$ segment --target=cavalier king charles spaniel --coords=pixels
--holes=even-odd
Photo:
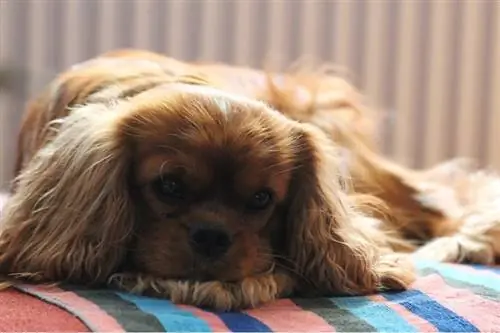
[[[79,284],[95,287],[109,286],[137,293],[168,298],[175,302],[224,310],[245,309],[287,296],[361,295],[384,290],[405,290],[415,278],[412,257],[436,257],[442,261],[492,263],[498,254],[500,181],[493,174],[469,171],[456,161],[423,171],[409,170],[382,157],[374,148],[374,119],[351,84],[337,77],[320,73],[273,73],[218,64],[186,63],[147,51],[119,49],[73,67],[54,80],[47,90],[29,104],[21,129],[13,194],[4,208],[0,232],[0,273],[6,284],[21,280],[35,283],[56,282]],[[471,191],[482,187],[481,194]]]

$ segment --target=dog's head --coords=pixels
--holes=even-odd
[[[274,266],[274,248],[283,235],[278,231],[284,218],[292,175],[296,164],[297,138],[293,124],[263,104],[229,95],[217,90],[200,86],[177,84],[148,92],[119,107],[126,108],[120,121],[119,139],[128,150],[128,193],[135,209],[133,242],[128,249],[130,264],[133,269],[166,278],[182,279],[233,281],[268,271]]]
[[[262,103],[206,86],[178,82],[150,89],[126,100],[104,104],[90,104],[76,108],[62,123],[53,139],[35,155],[18,178],[17,190],[5,209],[0,237],[0,273],[27,275],[42,280],[79,282],[89,284],[105,283],[112,274],[125,270],[167,279],[232,282],[272,272],[278,265],[319,293],[372,291],[387,279],[401,282],[401,271],[386,270],[378,264],[376,247],[358,230],[363,219],[345,192],[336,147],[318,128],[290,120]]]

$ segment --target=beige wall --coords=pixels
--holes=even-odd
[[[19,87],[14,94],[0,95],[1,133],[0,159],[2,171],[0,180],[4,181],[9,177],[13,151],[13,140],[24,100],[40,88],[57,72],[72,64],[109,49],[120,47],[137,47],[160,51],[185,60],[205,59],[260,67],[266,57],[271,56],[282,69],[301,56],[310,55],[321,61],[332,62],[348,68],[356,84],[365,91],[374,105],[386,111],[382,144],[385,152],[400,161],[415,166],[426,166],[456,155],[476,156],[483,164],[500,168],[500,152],[496,140],[500,128],[500,1],[441,0],[429,1],[406,0],[394,1],[357,0],[349,1],[278,0],[274,1],[243,0],[239,1],[207,0],[203,1],[93,0],[74,1],[54,0],[2,0],[0,4],[0,62],[19,66],[30,75],[24,87]]]

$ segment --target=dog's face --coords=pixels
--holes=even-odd
[[[42,280],[101,285],[123,272],[131,272],[133,276],[159,278],[178,292],[164,291],[167,297],[194,304],[210,304],[224,309],[251,306],[280,297],[289,288],[320,294],[373,292],[378,286],[403,287],[412,276],[409,271],[381,259],[373,242],[359,228],[365,219],[356,208],[344,189],[337,148],[319,128],[293,121],[262,103],[205,86],[182,83],[170,83],[146,91],[114,104],[89,104],[76,109],[62,121],[53,139],[33,157],[20,176],[17,189],[6,209],[0,234],[0,273]],[[68,84],[57,91],[62,94],[74,88]],[[231,286],[225,292],[216,282]],[[208,281],[194,284],[193,290],[187,281]],[[288,264],[283,275],[283,262]],[[145,77],[145,86],[152,85]],[[125,92],[133,94],[129,86]]]
[[[135,236],[129,259],[136,270],[159,277],[180,279],[234,281],[268,271],[273,268],[273,246],[279,241],[283,211],[293,167],[292,151],[293,137],[281,116],[260,103],[243,100],[203,87],[179,85],[171,87],[166,98],[161,98],[162,91],[154,91],[138,97],[133,104],[132,117],[127,120],[129,144],[132,148],[131,191],[137,206]]]

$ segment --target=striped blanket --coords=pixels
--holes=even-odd
[[[139,332],[164,332],[168,331],[183,332],[221,332],[225,331],[240,332],[389,332],[457,332],[500,331],[500,268],[419,262],[420,277],[408,291],[400,293],[385,293],[364,297],[346,297],[303,299],[283,299],[257,309],[241,312],[222,313],[207,311],[185,305],[175,305],[168,301],[105,290],[88,290],[71,287],[47,287],[20,285],[15,288],[23,292],[60,307],[78,318],[90,331]]]

